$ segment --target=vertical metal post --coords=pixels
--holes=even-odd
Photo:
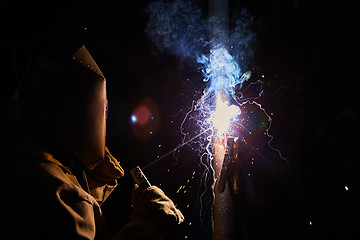
[[[213,192],[214,190],[213,216],[214,238],[216,240],[228,240],[233,239],[234,231],[234,223],[235,213],[230,193],[228,182],[224,183],[227,185],[219,187],[220,177],[227,145],[227,140],[226,136],[219,137],[215,139],[214,152],[213,165],[215,182]],[[228,47],[229,21],[228,0],[209,0],[209,25],[211,48]],[[219,91],[216,93],[218,97],[227,97]],[[221,188],[221,191],[217,190]]]
[[[220,177],[227,145],[227,141],[226,137],[216,139],[214,147],[215,155],[214,153],[213,165],[215,173],[215,185],[213,190],[214,192],[213,215],[214,227],[214,240],[228,240],[233,239],[234,231],[234,223],[235,213],[233,204],[230,193],[230,187],[227,181],[223,192],[219,192]]]
[[[227,47],[228,43],[229,20],[228,1],[229,0],[209,0],[208,5],[209,3],[209,15],[210,39],[213,47],[220,45]]]

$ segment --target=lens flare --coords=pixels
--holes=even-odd
[[[133,124],[137,123],[137,117],[134,113],[132,116],[131,114],[131,121]]]
[[[146,140],[150,139],[153,134],[155,135],[161,124],[161,113],[157,103],[151,98],[145,98],[136,106],[134,110],[130,116],[130,122],[131,128],[133,132],[136,137],[142,140]]]

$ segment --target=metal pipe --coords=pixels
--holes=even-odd
[[[209,9],[209,25],[211,44],[212,42],[212,47],[217,47],[215,46],[221,45],[226,48],[228,43],[229,20],[228,4],[228,0],[210,0],[208,1]]]
[[[234,229],[235,213],[230,193],[228,177],[229,169],[223,169],[224,158],[226,153],[227,141],[227,137],[217,138],[214,145],[214,154],[213,163],[215,183],[213,189],[214,193],[213,214],[214,240],[226,240],[233,239]],[[228,0],[209,0],[209,27],[211,44],[213,48],[222,47],[228,47],[229,16],[228,7]],[[228,161],[232,156],[228,154],[226,157],[225,161]],[[221,177],[222,170],[224,175]],[[224,167],[227,167],[225,163]]]
[[[222,167],[223,165],[225,154],[226,156],[227,141],[226,137],[222,138],[223,139],[218,138],[215,143],[214,148],[215,152],[214,156],[213,165],[215,173],[214,200],[213,207],[214,234],[214,240],[228,240],[233,239],[234,234],[235,230],[234,228],[235,214],[233,203],[231,198],[230,191],[229,181],[227,181],[228,177],[226,177],[229,169],[224,171]],[[225,181],[219,181],[223,177]],[[225,176],[221,176],[222,171]],[[221,186],[221,184],[225,184],[225,186]],[[221,191],[218,190],[221,189]]]

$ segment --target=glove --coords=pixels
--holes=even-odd
[[[155,186],[151,186],[143,190],[136,184],[133,193],[133,207],[132,220],[143,219],[152,220],[157,226],[159,232],[163,233],[175,228],[179,224],[184,221],[184,217],[180,211],[176,208],[174,204],[164,193],[161,189]]]
[[[131,219],[114,238],[114,240],[149,240],[162,239],[166,234],[168,232],[172,230],[179,224],[184,221],[184,217],[180,211],[176,208],[174,204],[164,193],[161,189],[155,186],[148,187],[144,190],[136,184],[133,193],[133,211]]]

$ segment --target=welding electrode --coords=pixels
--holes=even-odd
[[[132,177],[136,184],[137,184],[144,189],[150,186],[152,186],[151,185],[144,174],[139,166],[137,166],[132,169],[131,169],[130,173]],[[155,160],[151,162],[142,169],[145,169],[149,167],[163,159],[181,148],[190,142],[199,137],[210,130],[212,129],[210,128],[208,128],[194,137],[183,143],[179,145],[175,148],[168,152],[163,155]]]
[[[138,184],[140,188],[146,189],[146,188],[151,186],[150,182],[148,181],[146,177],[142,171],[139,166],[137,166],[132,169],[131,169],[130,173],[132,177],[136,184]]]

